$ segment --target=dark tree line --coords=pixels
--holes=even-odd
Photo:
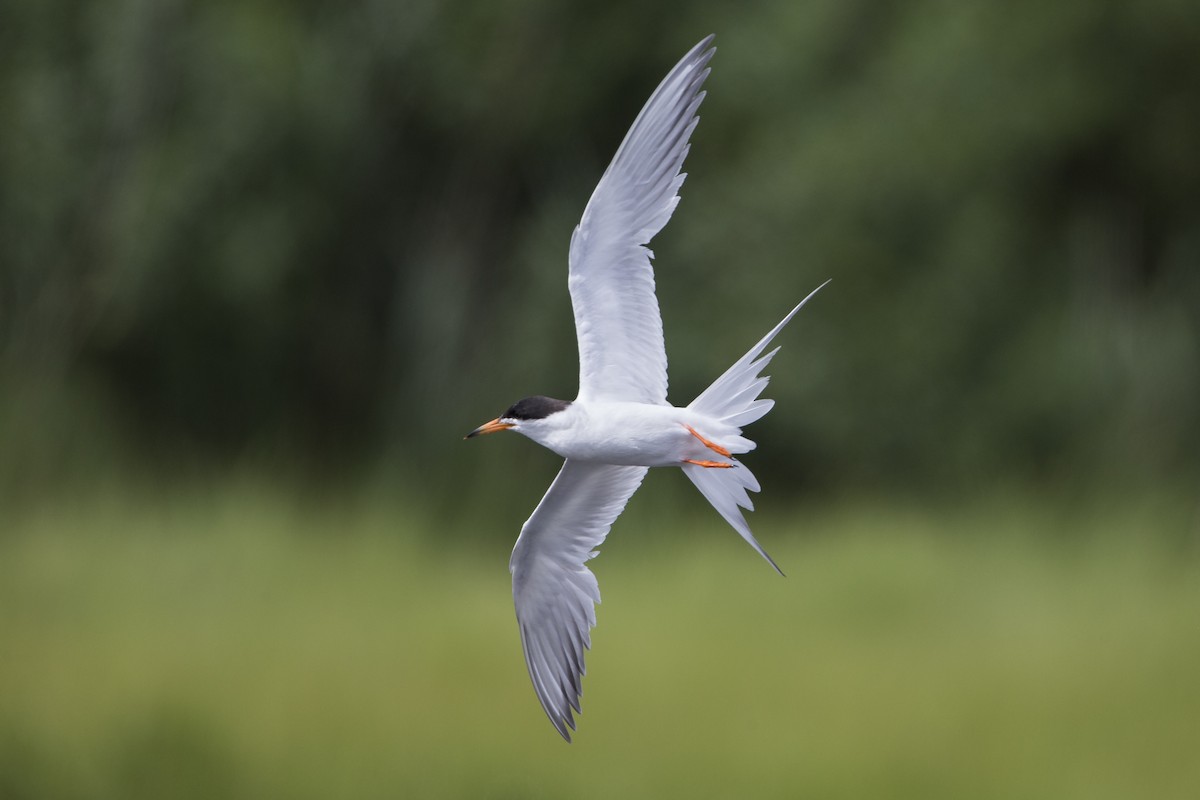
[[[718,50],[679,212],[654,245],[676,401],[686,402],[808,290],[829,276],[835,282],[795,324],[773,369],[778,410],[755,432],[790,443],[755,456],[818,486],[988,481],[1000,476],[1161,477],[1196,471],[1200,431],[1200,5],[1172,0],[977,3],[777,2],[735,7],[713,2],[567,4],[359,0],[349,3],[11,0],[0,8],[0,431],[9,488],[94,468],[115,453],[139,463],[221,465],[250,454],[298,460],[322,472],[382,464],[419,465],[423,475],[459,468],[454,438],[524,393],[572,395],[577,367],[565,281],[566,242],[591,188],[656,80],[700,36],[716,31]]]

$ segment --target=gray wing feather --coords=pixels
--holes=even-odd
[[[687,175],[680,171],[689,149],[689,139],[698,121],[697,111],[704,97],[701,87],[709,73],[706,65],[714,53],[711,35],[696,45],[667,75],[644,106],[593,193],[571,239],[569,281],[580,352],[580,400],[623,400],[661,404],[667,401],[667,361],[651,263],[652,253],[645,245],[667,224],[679,200],[678,191]]]
[[[596,622],[594,605],[600,601],[597,580],[586,565],[647,473],[647,468],[586,463],[568,460],[523,528],[510,560],[515,608],[527,667],[539,701],[554,726],[568,742],[574,725],[572,711],[580,713],[581,679],[585,672],[584,650],[590,648],[590,630]]]

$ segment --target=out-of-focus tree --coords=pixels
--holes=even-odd
[[[1169,475],[1200,468],[1200,8],[1179,0],[975,3],[771,2],[737,7],[708,2],[566,4],[359,0],[347,3],[9,0],[0,10],[0,445],[9,455],[5,486],[35,484],[121,448],[152,464],[220,464],[252,451],[300,458],[331,474],[351,465],[417,464],[425,476],[445,474],[456,436],[524,393],[572,394],[576,357],[564,276],[567,239],[592,186],[654,83],[695,40],[715,30],[719,49],[677,216],[655,244],[675,400],[686,401],[807,291],[828,276],[835,281],[790,332],[771,392],[782,404],[755,435],[789,443],[755,455],[818,486],[912,485],[1024,475],[1042,479]]]

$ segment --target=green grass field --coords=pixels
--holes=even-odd
[[[519,520],[496,520],[494,538],[413,522],[403,529],[399,505],[363,503],[317,509],[277,492],[235,489],[143,501],[98,498],[25,512],[0,539],[0,798],[614,798],[659,797],[976,798],[1192,798],[1200,796],[1200,563],[1195,507],[1166,501],[1066,513],[1019,496],[955,510],[921,511],[919,504],[850,504],[753,521],[760,538],[789,574],[779,579],[711,512],[671,523],[634,504],[594,565],[604,593],[575,744],[564,744],[542,715],[526,677],[511,608],[506,558]]]

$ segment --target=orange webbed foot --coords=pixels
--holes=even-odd
[[[725,448],[720,446],[709,440],[696,431],[692,426],[684,424],[686,429],[704,445],[709,449],[727,458],[732,457],[730,451]]]
[[[707,468],[731,468],[737,465],[733,463],[704,460],[684,459],[683,462],[700,466]]]

